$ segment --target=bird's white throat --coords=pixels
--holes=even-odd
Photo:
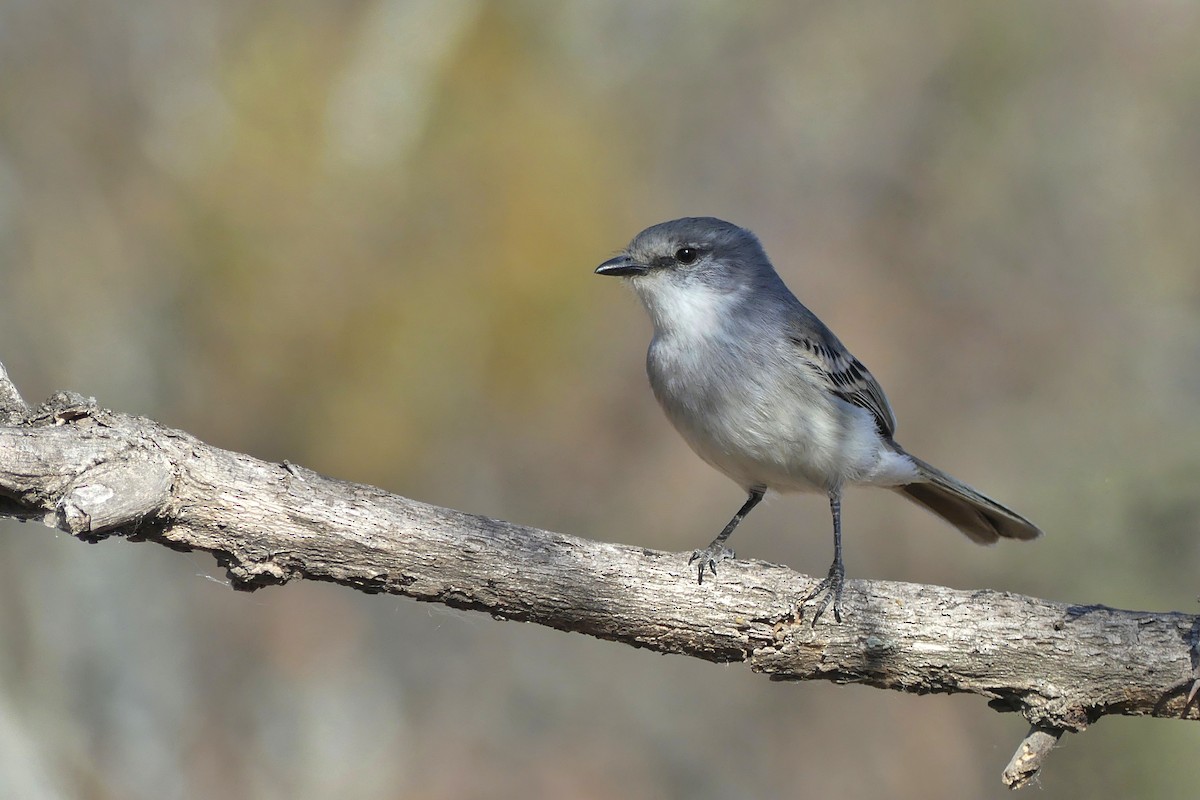
[[[684,341],[695,339],[699,340],[720,333],[729,317],[728,309],[740,299],[741,290],[728,291],[710,286],[701,281],[681,282],[677,276],[651,274],[632,281],[633,287],[645,305],[652,319],[657,333],[680,337]]]

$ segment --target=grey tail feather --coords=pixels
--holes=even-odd
[[[1001,537],[1029,541],[1042,535],[1042,531],[1029,520],[925,462],[905,452],[917,466],[924,480],[897,487],[896,491],[947,521],[975,542],[982,544],[993,544]]]

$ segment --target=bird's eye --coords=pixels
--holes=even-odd
[[[675,253],[675,258],[678,263],[685,265],[690,265],[696,262],[700,255],[698,249],[687,247],[678,249]]]

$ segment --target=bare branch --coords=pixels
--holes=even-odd
[[[1023,789],[1040,770],[1044,759],[1054,747],[1065,732],[1063,729],[1033,727],[1022,741],[1002,774],[1002,782],[1012,789]]]
[[[782,566],[747,560],[724,563],[717,578],[698,586],[685,556],[636,547],[597,542],[419,503],[373,487],[331,479],[289,463],[275,464],[216,448],[149,420],[104,410],[77,395],[59,394],[16,424],[0,427],[0,514],[43,521],[88,541],[118,534],[179,549],[210,551],[227,570],[236,588],[247,590],[300,578],[334,582],[366,592],[387,592],[649,648],[718,662],[741,661],[776,680],[829,680],[915,693],[972,693],[984,696],[995,710],[1020,712],[1033,727],[1003,777],[1013,787],[1026,784],[1063,731],[1077,732],[1107,713],[1197,719],[1200,709],[1190,702],[1200,617],[1179,613],[1152,613],[1056,603],[1020,595],[881,581],[848,581],[843,623],[803,624],[796,604],[816,582]]]
[[[0,420],[14,423],[24,416],[28,409],[17,389],[8,376],[4,365],[0,362]]]

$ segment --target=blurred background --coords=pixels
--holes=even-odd
[[[655,407],[642,367],[651,326],[632,294],[591,272],[646,225],[683,215],[716,214],[757,230],[783,277],[873,371],[890,394],[905,447],[1020,510],[1048,531],[1041,542],[982,549],[889,492],[851,491],[844,507],[849,576],[1004,589],[1068,602],[1195,612],[1200,583],[1200,268],[1200,7],[1193,3],[717,2],[390,0],[327,2],[0,0],[0,358],[29,402],[65,388],[188,431],[215,445],[375,485],[424,501],[577,535],[681,551],[706,544],[745,498],[691,453]],[[912,697],[860,687],[770,683],[739,665],[717,666],[396,598],[307,583],[235,594],[212,559],[114,539],[91,547],[40,526],[0,522],[0,798],[450,798],[1003,797],[999,776],[1026,726],[970,697]],[[1200,725],[1109,717],[1061,746],[1040,782],[1043,797],[1188,796],[1200,779]],[[737,532],[737,552],[820,575],[832,556],[828,508],[818,496],[774,497]]]

